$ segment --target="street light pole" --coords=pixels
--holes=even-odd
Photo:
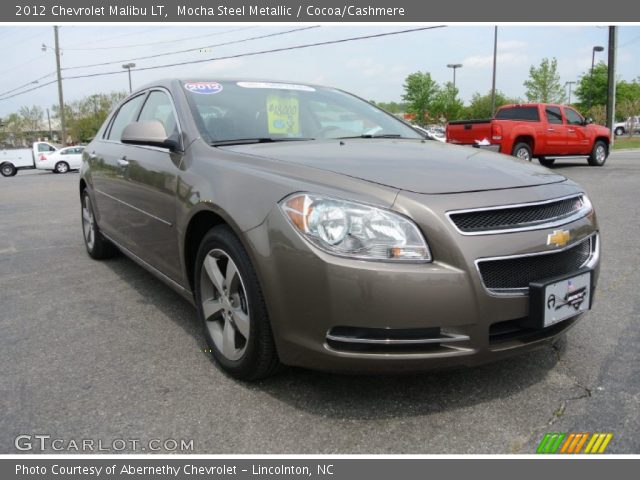
[[[592,105],[592,98],[593,78],[593,73],[595,62],[595,53],[597,52],[601,52],[605,49],[601,46],[594,46],[592,50],[592,61],[590,75],[589,85],[588,108],[590,109]]]
[[[492,87],[491,94],[491,107],[492,117],[495,113],[496,107],[496,76],[497,54],[497,46],[498,30],[498,26],[494,26],[494,40],[493,63]]]
[[[568,100],[567,104],[571,104],[571,97],[572,85],[576,83],[576,81],[568,81],[564,84],[569,86]]]
[[[128,63],[122,65],[122,68],[127,70],[128,72],[129,88],[130,94],[132,91],[131,72],[131,68],[133,68],[137,65],[134,63]]]
[[[61,136],[62,136],[61,140],[62,146],[66,146],[66,138],[67,140],[66,132],[65,115],[63,93],[61,73],[60,56],[59,39],[58,32],[59,26],[54,26],[55,54],[56,58],[57,78],[60,114]]]
[[[460,68],[464,66],[461,64],[447,64],[447,67],[453,69],[453,86],[455,90],[456,82],[456,71],[459,67]]]

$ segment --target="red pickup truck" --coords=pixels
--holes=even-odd
[[[483,120],[451,121],[446,126],[446,140],[450,143],[487,148],[527,160],[537,157],[542,165],[551,166],[557,157],[570,156],[587,156],[590,166],[603,166],[608,156],[611,133],[608,128],[593,124],[580,115],[576,110],[568,106],[549,104],[514,104],[501,107],[493,119]]]

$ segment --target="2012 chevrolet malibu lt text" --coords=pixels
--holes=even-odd
[[[403,371],[458,365],[474,365],[544,345],[565,332],[591,307],[599,269],[599,232],[592,204],[581,186],[551,170],[506,155],[430,141],[408,125],[363,100],[339,90],[320,86],[260,81],[175,79],[155,82],[133,93],[119,105],[84,151],[79,188],[85,244],[90,257],[103,260],[119,249],[195,304],[207,341],[218,364],[233,377],[250,380],[268,376],[281,364],[334,371],[366,372]]]

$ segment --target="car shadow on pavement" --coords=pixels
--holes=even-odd
[[[300,368],[285,367],[275,376],[253,383],[234,380],[217,367],[211,355],[212,381],[223,381],[237,388],[259,395],[265,394],[296,409],[315,415],[339,419],[359,420],[412,417],[459,409],[497,399],[508,398],[545,379],[565,353],[565,342],[562,338],[554,346],[549,345],[534,351],[479,367],[429,371],[422,373],[383,375],[350,375],[313,371]],[[124,255],[104,263],[149,302],[194,338],[199,348],[207,349],[195,309],[183,298]]]

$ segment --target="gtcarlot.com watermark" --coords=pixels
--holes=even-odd
[[[61,438],[47,434],[21,434],[14,438],[14,446],[18,451],[44,452],[48,451],[65,452],[117,452],[126,451],[173,452],[188,452],[194,450],[194,443],[192,439],[162,439],[154,438],[146,440],[127,438],[118,438],[110,440],[86,438],[78,439],[69,439]]]

